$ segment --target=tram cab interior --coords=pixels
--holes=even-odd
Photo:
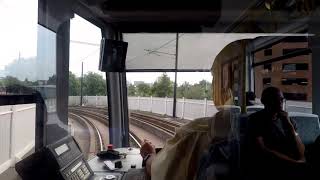
[[[17,24],[4,29],[4,41],[0,43],[0,47],[9,49],[0,53],[0,58],[5,59],[0,65],[0,179],[119,179],[134,179],[136,174],[145,174],[139,148],[144,139],[154,140],[158,151],[164,150],[169,139],[173,138],[179,127],[201,117],[213,117],[218,111],[227,110],[233,114],[230,118],[232,132],[238,139],[240,147],[242,138],[246,132],[248,116],[265,108],[260,100],[263,89],[270,86],[278,87],[283,93],[285,99],[284,108],[290,118],[295,120],[298,127],[298,134],[306,148],[317,140],[320,133],[320,72],[316,70],[320,65],[319,13],[320,3],[314,0],[258,0],[254,1],[244,0],[239,1],[225,0],[176,1],[84,0],[41,0],[26,4],[20,0],[14,0],[14,3],[7,1],[0,5],[0,12],[8,13],[4,25]],[[96,61],[85,61],[84,67],[96,64],[95,71],[100,73],[103,84],[102,94],[86,94],[86,83],[97,82],[78,72],[77,83],[78,91],[73,94],[74,74],[70,73],[73,66],[71,59],[87,50],[86,55],[91,53],[88,46],[94,46],[93,51],[98,53]],[[79,37],[85,39],[91,36],[89,31],[84,31],[80,26],[72,26],[73,19],[81,18],[96,29],[97,44],[73,39],[73,32],[77,31]],[[241,162],[246,162],[246,158],[241,158],[240,148],[237,161],[232,163],[237,166],[235,179],[246,179],[242,172]],[[161,129],[151,117],[164,120],[162,124],[175,124],[174,130]],[[139,73],[143,79],[159,76],[152,85],[133,78]],[[170,81],[167,90],[161,91],[160,81],[166,78]],[[145,84],[149,89],[147,93],[138,90],[139,84]],[[106,159],[100,158],[101,153],[113,149]],[[148,127],[142,122],[149,117],[154,124]],[[199,78],[198,84],[191,84],[187,81],[195,77]],[[73,48],[72,43],[87,45],[81,49]],[[248,91],[255,94],[253,99],[248,100]],[[31,47],[33,55],[22,51]],[[212,79],[201,81],[204,76]],[[7,55],[19,51],[19,55]],[[120,164],[117,170],[111,167]],[[34,14],[29,20],[27,14]],[[93,84],[94,89],[99,89],[97,85]],[[89,130],[77,129],[78,126]],[[185,152],[191,147],[184,147]],[[96,118],[98,122],[91,122]],[[183,157],[183,153],[176,155]],[[146,130],[143,136],[142,130]]]

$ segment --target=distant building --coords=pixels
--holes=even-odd
[[[262,92],[264,88],[271,85],[279,88],[283,91],[284,95],[287,100],[312,101],[312,55],[308,45],[308,41],[306,37],[289,37],[280,42],[269,47],[255,52],[254,56],[254,60],[255,90],[257,97],[260,97]]]
[[[29,81],[46,80],[47,80],[52,76],[56,74],[55,63],[51,63],[50,61],[42,60],[44,59],[39,59],[39,57],[33,57],[29,58],[22,58],[13,60],[11,63],[7,64],[2,72],[0,72],[0,77],[3,76],[11,76],[23,81],[28,78]]]

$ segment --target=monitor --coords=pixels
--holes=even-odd
[[[102,38],[100,48],[100,55],[99,70],[105,72],[124,72],[125,70],[125,63],[127,51],[128,43],[126,42]]]

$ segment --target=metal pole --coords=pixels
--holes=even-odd
[[[179,33],[176,33],[176,47],[175,62],[175,75],[174,90],[173,105],[173,116],[175,119],[176,115],[176,99],[177,83],[177,72],[178,66],[177,68],[178,64],[178,47]]]
[[[83,102],[82,103],[83,99],[83,61],[82,64],[81,76],[80,89],[80,106],[82,106]]]

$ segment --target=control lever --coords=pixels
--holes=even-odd
[[[104,151],[101,151],[97,153],[97,156],[102,159],[108,159],[112,160],[119,159],[121,158],[121,154],[117,151],[113,150],[108,150]]]

